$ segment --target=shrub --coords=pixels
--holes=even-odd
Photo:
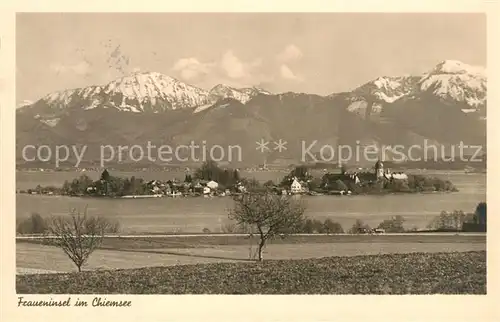
[[[406,180],[393,180],[387,184],[386,188],[394,192],[410,192],[411,190]]]
[[[18,224],[16,231],[20,234],[42,234],[48,231],[48,226],[46,222],[42,216],[40,214],[36,213],[32,213],[30,217],[24,220]]]
[[[311,234],[314,233],[314,223],[312,219],[306,219],[304,222],[304,223],[301,230],[302,233],[307,233]]]
[[[456,211],[450,212],[442,211],[440,215],[436,217],[429,223],[428,228],[440,231],[458,231],[462,230],[462,227],[466,219],[467,215],[462,211],[454,210]]]
[[[363,187],[361,185],[357,184],[353,181],[348,181],[347,184],[348,190],[349,190],[354,194],[359,194],[363,192]]]
[[[334,222],[330,219],[326,219],[323,223],[319,220],[315,219],[306,219],[299,232],[301,233],[310,234],[317,233],[321,234],[328,233],[326,234],[335,233],[345,233],[342,227],[338,222]]]
[[[324,223],[317,219],[306,219],[303,224],[299,229],[299,233],[311,234],[316,233],[325,233],[327,232]]]
[[[443,180],[439,178],[433,177],[435,178],[432,178],[434,189],[437,191],[455,191],[457,190],[453,184],[448,180]]]
[[[231,221],[230,221],[223,223],[221,226],[221,232],[224,233],[236,233],[238,230],[238,226],[235,222]]]
[[[108,224],[106,228],[105,229],[105,233],[119,233],[121,229],[121,225],[119,221],[117,220],[107,220],[108,222]]]
[[[444,180],[437,177],[432,177],[421,175],[408,175],[408,185],[410,189],[418,192],[427,191],[459,191],[449,180]]]
[[[390,219],[385,220],[379,224],[377,228],[384,229],[385,232],[392,233],[401,233],[405,231],[404,226],[403,228],[404,219],[402,216],[398,215]]]
[[[308,187],[310,191],[319,191],[322,184],[322,179],[316,177],[312,179],[310,180],[312,181],[308,182]]]
[[[467,214],[465,221],[462,226],[462,231],[469,231],[486,232],[486,202],[481,202],[477,205],[474,213]]]
[[[360,186],[359,193],[378,194],[384,193],[384,186],[386,181],[385,179],[381,179],[378,181],[365,183]]]
[[[267,181],[262,185],[265,187],[272,187],[274,186],[274,182],[273,180],[269,180]]]
[[[336,189],[341,191],[348,190],[348,186],[341,180],[340,179],[335,182]]]
[[[324,223],[319,220],[315,219],[313,221],[313,232],[318,233],[325,233],[324,224]]]
[[[342,227],[338,222],[334,222],[330,219],[329,218],[325,220],[323,224],[324,226],[324,232],[329,234],[333,234],[344,233],[344,231]]]
[[[372,230],[371,229],[370,226],[364,223],[362,220],[358,219],[355,222],[348,232],[351,234],[357,234]]]
[[[480,202],[476,207],[475,211],[475,215],[477,223],[486,225],[486,219],[487,209],[486,202]]]

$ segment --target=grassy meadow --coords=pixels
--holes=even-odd
[[[194,236],[186,237],[105,238],[101,247],[92,254],[83,270],[105,270],[139,268],[143,267],[181,265],[204,263],[229,262],[248,262],[255,255],[257,242],[256,237],[252,240],[241,236]],[[270,241],[264,251],[264,258],[271,260],[284,260],[308,258],[319,258],[327,256],[350,256],[421,252],[427,253],[481,251],[486,251],[486,236],[463,235],[457,236],[452,234],[435,236],[429,235],[348,235],[290,236],[284,239],[278,238]],[[73,272],[76,268],[60,248],[42,244],[35,240],[18,240],[16,244],[16,257],[18,273],[22,273],[27,269],[33,269],[60,272]]]
[[[313,259],[281,260],[272,260],[261,263],[221,263],[186,265],[105,271],[89,271],[80,273],[17,275],[16,280],[17,292],[23,294],[87,294],[91,293],[120,294],[486,294],[486,251],[474,251],[472,252],[391,254],[373,256],[329,257]]]

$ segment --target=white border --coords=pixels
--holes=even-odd
[[[493,303],[499,289],[498,270],[498,238],[495,234],[499,221],[495,215],[500,213],[494,196],[498,188],[494,179],[498,173],[498,151],[494,140],[498,137],[497,111],[500,106],[498,79],[500,68],[498,63],[499,17],[500,7],[497,1],[424,0],[414,1],[393,0],[321,1],[310,0],[301,2],[279,1],[179,1],[174,3],[165,1],[59,1],[15,1],[0,4],[0,102],[1,190],[1,256],[2,294],[1,321],[110,321],[118,319],[122,321],[194,320],[235,321],[263,320],[308,321],[359,320],[364,319],[386,321],[500,321],[500,311]],[[488,253],[488,296],[251,296],[181,296],[157,295],[135,296],[106,296],[115,299],[132,299],[133,308],[40,308],[18,309],[15,291],[15,142],[15,12],[55,12],[152,12],[169,11],[186,12],[190,11],[205,12],[325,12],[329,11],[354,12],[487,12],[488,34],[488,139],[488,198],[489,216]]]

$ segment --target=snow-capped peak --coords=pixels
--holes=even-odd
[[[148,111],[156,113],[171,109],[194,108],[212,102],[208,91],[202,89],[182,82],[169,76],[156,72],[137,72],[126,76],[118,78],[105,85],[99,86],[93,86],[56,92],[49,94],[39,101],[44,104],[54,108],[59,108],[76,107],[88,110],[100,107],[105,108],[115,108],[121,111],[141,112]]]
[[[237,89],[224,84],[219,84],[215,86],[210,90],[210,94],[215,98],[232,98],[237,100],[243,103],[246,103],[251,97],[247,94],[242,92]]]
[[[457,60],[444,60],[437,65],[429,74],[465,74],[478,75],[485,76],[486,71],[484,67],[476,66],[469,65],[464,63]]]
[[[124,96],[130,98],[136,98],[141,101],[148,97],[150,98],[163,97],[170,95],[178,95],[185,91],[194,92],[206,95],[206,91],[184,83],[169,76],[154,72],[138,72],[131,75],[119,78],[105,86],[103,90],[106,94],[113,92],[118,92],[123,93]]]
[[[486,104],[486,71],[484,67],[477,66],[473,66],[454,60],[445,60],[439,64],[427,74],[424,75],[419,82],[421,91],[426,92],[430,92],[439,97],[445,99],[451,99],[458,102],[463,102],[474,108],[478,108]]]
[[[210,92],[211,95],[218,98],[232,98],[237,100],[244,104],[250,100],[253,97],[259,94],[270,95],[271,93],[265,90],[255,87],[240,88],[236,88],[229,86],[225,84],[218,84],[211,89]]]
[[[255,87],[240,88],[239,90],[252,96],[254,96],[260,94],[268,95],[272,95],[272,93],[264,89],[257,87],[253,86]]]
[[[271,94],[267,91],[257,88],[236,88],[223,84],[216,85],[209,91],[187,84],[172,77],[157,72],[139,71],[116,79],[104,85],[98,85],[81,88],[69,89],[50,93],[30,106],[38,106],[52,110],[63,110],[69,108],[74,108],[88,110],[98,108],[114,108],[121,111],[138,112],[152,112],[156,113],[171,110],[190,108],[194,109],[211,105],[221,98],[233,98],[244,104],[257,94]]]
[[[394,78],[384,77],[379,77],[373,82],[377,88],[393,89],[392,90],[399,88],[401,86],[401,82]]]
[[[381,103],[391,103],[409,94],[413,91],[414,85],[416,81],[415,77],[410,76],[406,77],[393,77],[383,76],[375,79],[356,89],[353,93],[355,94],[354,101],[359,100],[359,98],[365,99],[369,97],[375,99]]]
[[[237,91],[237,89],[225,84],[218,84],[216,85],[210,89],[210,93],[217,94],[224,94],[229,93],[235,91]]]
[[[456,103],[467,104],[468,108],[463,106],[461,108],[464,113],[470,113],[476,111],[480,111],[485,112],[484,108],[486,104],[486,69],[482,67],[469,65],[456,60],[444,60],[438,64],[427,73],[420,76],[409,76],[391,77],[385,76],[376,78],[351,92],[348,110],[364,115],[366,107],[366,102],[372,100],[375,104],[372,113],[382,110],[385,103],[392,103],[398,100],[405,99],[419,99],[423,96],[437,98],[444,100],[452,104]]]

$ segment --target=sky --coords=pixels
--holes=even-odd
[[[168,75],[195,86],[208,89],[220,83],[238,87],[257,86],[273,92],[293,91],[326,95],[337,92],[348,91],[380,76],[418,75],[430,70],[441,61],[448,59],[458,60],[468,64],[486,66],[486,18],[484,14],[447,13],[208,13],[21,13],[16,16],[16,75],[17,103],[36,101],[50,92],[72,88],[106,84],[116,78],[136,72],[154,71]]]

